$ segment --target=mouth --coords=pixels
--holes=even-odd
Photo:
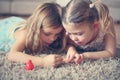
[[[47,45],[49,45],[53,43],[54,42],[46,42]]]
[[[44,42],[44,46],[49,46],[51,44]]]
[[[80,44],[80,42],[73,41],[77,44]]]
[[[75,42],[75,44],[80,45],[85,45],[81,42]]]

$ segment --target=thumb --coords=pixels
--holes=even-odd
[[[83,54],[80,54],[80,57],[79,62],[81,63],[82,62],[84,58]]]
[[[76,53],[74,61],[77,65],[79,62],[80,56],[81,55],[77,54]]]

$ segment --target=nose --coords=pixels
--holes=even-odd
[[[77,36],[73,35],[71,35],[71,39],[74,41],[78,41],[78,40]]]
[[[58,38],[56,36],[52,36],[48,39],[52,42],[54,41]]]

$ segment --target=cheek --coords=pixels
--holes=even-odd
[[[47,37],[46,36],[42,34],[40,37],[40,38],[43,42],[47,40]]]
[[[80,42],[85,42],[85,43],[89,41],[90,36],[88,35],[84,35],[77,37]]]
[[[84,36],[80,36],[79,38],[78,36],[79,41],[85,41],[86,39],[86,37]]]
[[[86,43],[90,41],[92,37],[92,33],[89,33],[85,35],[84,38],[84,42],[86,42]]]
[[[88,34],[87,32],[84,36],[85,38],[89,38],[90,36],[89,32]]]
[[[87,29],[84,34],[84,35],[86,38],[90,38],[93,33],[93,30],[89,29]]]
[[[80,42],[85,40],[85,37],[84,36],[80,36],[74,35],[76,36],[69,36],[71,40],[76,41],[80,41]]]
[[[56,39],[60,36],[55,36],[55,40],[58,40]]]

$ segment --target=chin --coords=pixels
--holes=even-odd
[[[80,44],[75,42],[76,45],[82,45]]]
[[[75,43],[76,45],[81,46],[85,46],[85,44],[79,43]]]

